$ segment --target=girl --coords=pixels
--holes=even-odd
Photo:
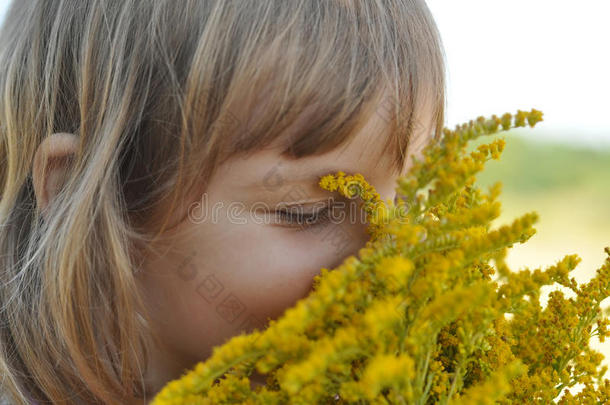
[[[362,173],[384,199],[395,198],[395,183],[422,145],[441,134],[445,104],[444,60],[440,38],[427,6],[420,0],[90,0],[13,1],[0,31],[0,362],[3,391],[11,403],[144,404],[167,383],[210,355],[212,348],[237,334],[261,328],[310,291],[313,278],[321,267],[333,268],[367,241],[366,224],[351,213],[333,221],[330,214],[348,209],[316,184],[321,175],[341,170]],[[263,384],[263,376],[253,375],[252,384]]]

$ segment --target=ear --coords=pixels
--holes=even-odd
[[[32,177],[37,206],[40,211],[45,211],[49,204],[62,188],[64,180],[69,168],[70,159],[75,155],[78,149],[78,139],[75,135],[68,133],[54,133],[44,139],[37,149],[33,162],[32,173]]]

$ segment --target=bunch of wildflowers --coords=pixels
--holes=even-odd
[[[492,229],[491,222],[500,215],[499,182],[484,192],[475,185],[475,176],[489,159],[498,159],[506,143],[500,138],[466,153],[469,140],[526,125],[532,127],[542,119],[542,113],[534,109],[490,118],[479,117],[452,130],[445,128],[441,141],[429,144],[406,176],[399,178],[396,190],[400,199],[384,202],[360,174],[348,175],[342,172],[322,177],[320,187],[350,198],[359,197],[369,220],[370,239],[357,256],[350,256],[335,270],[323,268],[314,281],[314,290],[264,329],[236,336],[222,346],[215,347],[212,356],[163,388],[152,404],[309,404],[318,403],[399,404],[548,404],[554,400],[562,404],[610,404],[610,381],[603,378],[602,355],[589,347],[589,338],[596,336],[603,342],[610,332],[600,304],[610,293],[610,248],[605,248],[608,257],[590,282],[580,286],[569,275],[581,259],[571,254],[545,269],[511,271],[504,260],[508,249],[516,243],[525,243],[535,232],[536,212],[527,213],[507,225]],[[546,307],[540,306],[540,287],[558,284],[573,291],[575,298],[566,298],[561,291],[552,291]],[[248,378],[254,370],[267,376],[267,385],[252,388]],[[578,383],[584,388],[575,395],[568,391]]]

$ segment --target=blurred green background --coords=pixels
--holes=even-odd
[[[494,227],[511,222],[515,218],[527,212],[536,211],[540,217],[536,227],[537,233],[524,244],[517,244],[509,251],[507,262],[514,272],[526,267],[532,269],[549,266],[568,254],[577,254],[583,259],[571,275],[580,283],[587,282],[602,264],[605,258],[604,247],[610,246],[610,146],[597,146],[549,141],[548,133],[542,140],[535,139],[539,129],[520,128],[491,136],[483,137],[473,142],[469,149],[498,137],[504,138],[507,143],[500,159],[487,162],[486,168],[477,178],[477,183],[485,188],[499,180],[504,185],[499,199],[502,204],[502,214],[494,223]],[[610,366],[610,345],[608,341],[601,343],[595,337],[589,344],[606,355],[603,364]],[[559,286],[543,287],[541,302],[545,307],[549,291],[557,289],[564,291],[568,297],[575,295],[567,289]],[[603,308],[610,306],[610,298],[601,303]]]
[[[500,199],[503,208],[501,217],[496,220],[496,224],[507,223],[518,216],[530,211],[537,211],[540,217],[537,227],[537,234],[524,244],[514,246],[509,255],[509,262],[515,271],[521,266],[535,267],[552,264],[566,254],[578,253],[582,260],[574,275],[579,282],[589,279],[603,261],[605,255],[603,248],[610,245],[610,147],[595,147],[555,142],[536,139],[538,129],[517,129],[491,136],[481,138],[471,144],[471,148],[499,137],[504,138],[506,142],[505,149],[500,160],[491,160],[477,179],[480,186],[487,187],[499,180],[503,185]]]

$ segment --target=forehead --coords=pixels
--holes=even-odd
[[[385,98],[390,96],[385,92],[378,100],[369,103],[363,111],[362,116],[353,134],[336,148],[320,154],[296,158],[287,157],[282,154],[292,131],[298,132],[298,126],[306,123],[311,110],[306,111],[287,129],[285,133],[267,146],[249,154],[232,156],[219,166],[212,177],[209,187],[214,188],[222,187],[227,189],[273,193],[299,183],[311,196],[327,192],[317,186],[317,180],[320,176],[340,170],[349,174],[360,173],[374,185],[376,181],[400,174],[393,163],[394,151],[387,148],[388,138],[393,135],[391,121],[383,104]],[[410,144],[415,152],[431,132],[433,124],[432,105],[424,103],[415,114],[415,120],[426,125],[415,125]]]

